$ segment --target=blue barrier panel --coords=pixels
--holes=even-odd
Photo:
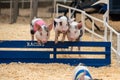
[[[54,41],[47,41],[49,42],[43,45],[37,44],[37,42],[35,41],[0,41],[0,63],[4,63],[17,62],[27,62],[32,63],[30,62],[39,63],[63,63],[73,65],[78,65],[79,63],[83,63],[88,66],[94,66],[98,67],[101,66],[105,66],[111,64],[111,43],[109,42],[78,42],[71,42],[67,41],[63,42],[59,42],[56,44],[55,45]],[[79,47],[77,46],[82,47],[100,47],[104,48],[104,51],[84,51],[80,50],[75,51],[65,50],[57,50],[62,48],[65,49],[69,49],[69,47]],[[80,57],[71,58],[73,57],[65,58],[67,57],[63,58],[64,57],[60,58],[56,56],[61,55],[65,55],[63,54],[72,55],[83,55],[81,54],[88,55],[103,55],[106,57],[102,58],[83,58],[79,56]],[[33,50],[35,49],[37,49],[39,50]],[[42,49],[43,50],[40,50],[38,49]],[[12,47],[12,51],[11,49]],[[51,56],[52,54],[52,58]]]
[[[57,46],[59,48],[65,48],[69,47],[65,44],[64,46],[60,44],[63,42],[60,42],[56,45],[53,41],[49,41],[49,42],[43,45],[41,44],[39,44],[35,41],[0,41],[0,48],[4,48],[2,47],[9,48],[53,48]],[[45,46],[44,47],[44,45],[45,45]]]

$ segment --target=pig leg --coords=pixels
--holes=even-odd
[[[79,52],[80,51],[80,47],[78,47]]]
[[[61,41],[64,42],[66,35],[66,33],[63,33],[63,36]]]
[[[34,32],[35,34],[33,27],[32,22],[30,25],[30,30],[32,42],[34,39]]]
[[[63,33],[62,40],[60,41],[64,42],[66,35],[66,33]],[[62,52],[64,49],[61,49]]]
[[[58,33],[56,31],[55,36],[55,44],[58,43]]]
[[[37,42],[40,46],[41,44],[41,40],[37,39]]]
[[[76,41],[80,42],[81,41],[81,37],[79,37]],[[80,47],[78,47],[79,52],[80,51]]]
[[[31,30],[31,36],[32,42],[34,39],[34,32],[35,31]]]
[[[70,50],[73,51],[73,47],[70,47]]]
[[[81,37],[80,37],[75,41],[81,41]],[[78,51],[80,51],[80,47],[78,47]],[[80,53],[79,56],[80,57],[81,57]]]
[[[80,37],[75,41],[81,41],[81,37]],[[78,47],[79,52],[80,51],[80,47]]]
[[[31,35],[32,39],[33,42],[34,40],[34,35]]]
[[[80,37],[79,35],[78,41],[81,41],[81,38],[83,34],[83,30],[80,30]],[[80,47],[78,47],[79,52],[80,51]]]
[[[55,44],[59,43],[58,42],[58,38],[60,33],[57,31],[55,31]]]
[[[67,33],[63,33],[62,40],[60,41],[64,42],[66,34]],[[61,51],[65,51],[65,49],[61,48]]]
[[[44,43],[41,42],[41,40],[37,40],[37,42],[40,46],[44,46]]]

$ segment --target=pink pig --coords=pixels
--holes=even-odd
[[[81,41],[81,36],[83,35],[82,24],[80,21],[79,23],[75,21],[71,21],[69,24],[69,28],[67,33],[67,37],[69,41]],[[79,48],[78,48],[79,50],[81,49]],[[72,51],[72,48],[71,49]]]
[[[55,35],[55,43],[59,42],[58,41],[58,38],[61,32],[63,34],[62,41],[64,41],[66,35],[68,30],[68,18],[65,16],[59,16],[59,17],[54,19],[54,23]]]
[[[43,19],[39,18],[34,18],[31,22],[31,32],[32,40],[34,40],[34,34],[36,38],[38,43],[41,44],[42,43],[43,44],[47,42],[49,38],[50,34],[50,30],[52,29],[52,25],[51,23],[48,27],[46,24]]]
[[[82,27],[82,23],[79,23],[75,21],[71,22],[73,23],[70,23],[69,29],[67,33],[68,40],[71,41],[80,41],[81,37],[83,34]]]

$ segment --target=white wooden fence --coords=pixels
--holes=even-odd
[[[111,47],[113,51],[116,55],[118,63],[120,63],[120,33],[119,33],[111,27],[108,23],[108,19],[109,19],[108,15],[108,11],[105,11],[107,12],[103,15],[103,19],[102,20],[92,16],[86,13],[85,11],[71,7],[60,4],[57,4],[56,7],[56,18],[59,14],[58,9],[60,7],[67,8],[68,10],[68,17],[71,18],[71,10],[75,10],[76,11],[81,12],[81,19],[83,27],[84,33],[85,35],[85,31],[89,32],[90,33],[92,37],[92,41],[94,41],[94,37],[98,37],[99,38],[103,40],[101,41],[110,41],[112,45],[112,47]],[[101,35],[95,32],[95,26],[94,25],[95,21],[102,23],[104,28],[103,35]],[[91,28],[93,29],[89,29],[86,27],[85,20],[86,16],[92,19],[92,23]],[[113,35],[116,36],[116,40],[113,36]],[[115,43],[116,41],[116,45]]]

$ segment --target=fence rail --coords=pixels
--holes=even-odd
[[[46,63],[63,63],[73,65],[78,65],[79,63],[83,63],[87,65],[88,66],[97,66],[95,67],[110,65],[111,63],[111,43],[109,42],[70,42],[66,41],[63,43],[64,42],[59,42],[56,44],[55,45],[54,41],[50,41],[47,43],[43,45],[37,44],[37,42],[35,41],[4,41],[0,42],[0,63],[4,63],[17,62],[29,62]],[[104,48],[103,50],[99,51],[86,51],[82,50],[74,51],[69,50],[69,47],[93,47]],[[101,57],[96,58],[90,57],[89,58],[85,57],[80,57],[84,54],[87,56],[88,55],[96,55],[100,56],[101,55],[105,57],[99,58]],[[69,57],[64,57],[64,55],[72,55]],[[66,49],[68,49],[63,51],[60,50],[61,48]],[[63,57],[59,57],[60,54]],[[35,50],[38,48],[40,50]],[[16,49],[20,48],[19,49],[19,50]],[[46,49],[48,50],[43,50]],[[78,57],[75,56],[77,55]]]

